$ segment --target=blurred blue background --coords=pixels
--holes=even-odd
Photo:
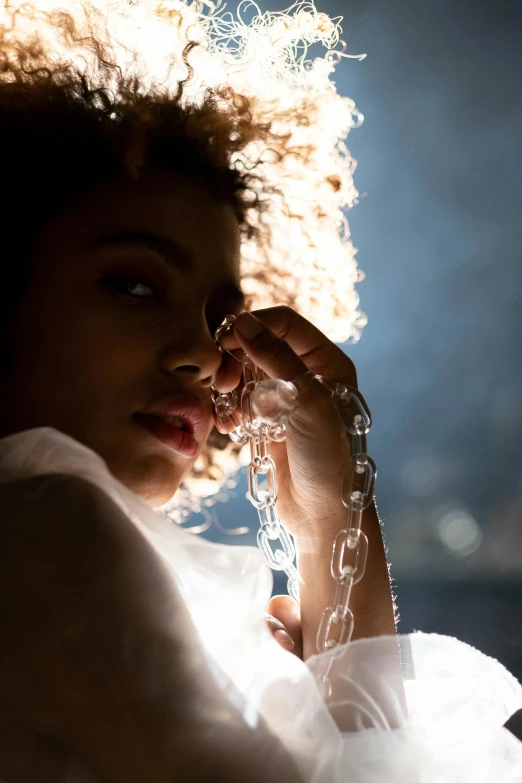
[[[513,0],[316,0],[317,10],[341,17],[348,54],[368,53],[365,61],[343,60],[334,76],[339,93],[352,97],[365,116],[363,127],[350,133],[346,144],[359,164],[354,178],[361,202],[347,214],[360,266],[367,277],[357,288],[369,320],[358,345],[344,347],[357,366],[360,388],[372,410],[374,425],[367,444],[379,470],[375,494],[382,519],[400,615],[399,632],[418,630],[455,635],[501,661],[522,681],[522,335],[520,254],[522,246],[522,4]],[[224,536],[214,524],[205,537],[233,544],[254,544],[258,515],[246,500],[245,470],[228,503],[211,509],[226,528],[249,525],[249,535]],[[522,712],[507,724],[522,739]],[[284,10],[285,5],[261,1],[260,10]],[[285,581],[275,578],[274,593],[285,592]]]

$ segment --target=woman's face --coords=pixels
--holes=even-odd
[[[226,314],[242,310],[239,273],[240,231],[231,206],[216,202],[201,184],[150,172],[138,182],[108,183],[88,196],[82,205],[50,222],[38,237],[33,251],[34,270],[13,324],[13,362],[0,382],[0,436],[39,426],[55,427],[94,450],[106,461],[112,473],[153,507],[170,500],[184,475],[196,461],[213,426],[210,388],[221,365],[221,356],[212,335]],[[145,427],[139,414],[155,406],[163,397],[185,392],[204,404],[206,415],[195,454],[182,453],[167,445]],[[145,232],[170,246],[170,257],[135,243],[137,232]],[[127,239],[113,237],[125,232]]]

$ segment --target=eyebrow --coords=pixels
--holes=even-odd
[[[190,272],[194,265],[194,259],[192,253],[186,248],[179,244],[175,240],[143,230],[128,230],[124,231],[105,234],[97,238],[89,245],[89,249],[97,250],[109,247],[122,247],[129,246],[145,248],[150,250],[158,255],[171,267],[186,274]],[[240,307],[245,306],[245,294],[238,285],[231,281],[228,281],[219,286],[217,290],[219,294],[234,302]]]

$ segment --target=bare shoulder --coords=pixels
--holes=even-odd
[[[40,558],[47,552],[57,559],[71,553],[71,549],[81,551],[85,558],[97,546],[109,553],[111,538],[120,541],[141,538],[135,527],[121,509],[103,489],[81,477],[68,474],[50,474],[25,478],[0,485],[0,566],[7,558],[12,565],[16,555],[27,558],[33,553]]]
[[[56,519],[56,512],[61,510],[68,512],[80,510],[88,505],[90,509],[97,506],[106,507],[114,504],[107,494],[97,486],[82,477],[69,474],[48,474],[19,479],[8,483],[0,484],[0,512],[4,522],[19,520],[26,514],[30,520],[49,517]],[[0,536],[5,525],[0,526]]]
[[[0,524],[0,615],[2,619],[2,643],[0,647],[0,702],[5,720],[0,715],[0,777],[17,779],[18,764],[24,765],[25,780],[58,781],[62,776],[69,752],[109,783],[169,780],[219,781],[259,783],[268,780],[287,783],[299,781],[289,757],[263,724],[253,733],[240,713],[218,687],[183,599],[159,556],[123,512],[102,490],[77,477],[56,475],[21,480],[0,488],[3,513]],[[51,754],[49,749],[32,743],[45,736],[67,751]],[[27,774],[29,757],[39,771],[39,776]],[[49,776],[41,775],[45,756]]]
[[[8,595],[10,606],[24,610],[27,619],[36,622],[38,616],[47,618],[47,623],[64,605],[72,606],[72,599],[78,605],[81,592],[94,583],[101,572],[110,569],[116,556],[117,540],[125,538],[125,531],[132,535],[132,524],[109,496],[91,482],[77,476],[62,474],[52,474],[25,478],[0,485],[0,605],[2,595]],[[15,622],[15,611],[13,632],[20,633],[20,625]]]
[[[102,609],[106,613],[111,601],[114,612],[124,611],[141,614],[140,622],[161,623],[169,613],[168,609],[173,603],[181,603],[175,583],[161,556],[134,523],[104,490],[81,477],[65,474],[53,474],[26,478],[0,486],[0,612],[5,599],[5,610],[13,621],[13,632],[24,637],[23,625],[33,637],[37,627],[48,633],[55,622],[55,631],[66,629],[72,618],[89,614],[90,622],[99,623]],[[145,595],[150,596],[151,604],[146,606]],[[153,616],[147,611],[154,607]],[[4,614],[4,632],[7,619]]]
[[[100,510],[111,498],[103,499],[103,493],[97,487],[76,476],[58,474],[29,477],[0,485],[0,583],[17,578],[17,569],[27,570],[36,567],[36,560],[43,562],[46,556],[60,557],[60,551],[85,536],[87,521],[92,527],[100,513],[92,513],[96,507]]]
[[[118,580],[130,579],[129,573],[135,574],[136,590],[126,590],[126,600],[130,600],[146,578],[155,581],[155,587],[170,592],[171,583],[156,552],[112,498],[99,487],[84,479],[73,475],[55,474],[25,478],[0,486],[0,610],[6,598],[4,632],[8,632],[8,616],[12,621],[12,633],[21,642],[28,634],[34,637],[37,628],[46,633],[54,626],[55,632],[73,617],[88,611],[95,615],[118,587]]]

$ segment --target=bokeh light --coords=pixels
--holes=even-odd
[[[478,550],[482,543],[483,539],[483,533],[473,516],[463,509],[454,509],[445,513],[438,521],[438,528],[441,541],[450,553],[457,557],[465,557]]]

